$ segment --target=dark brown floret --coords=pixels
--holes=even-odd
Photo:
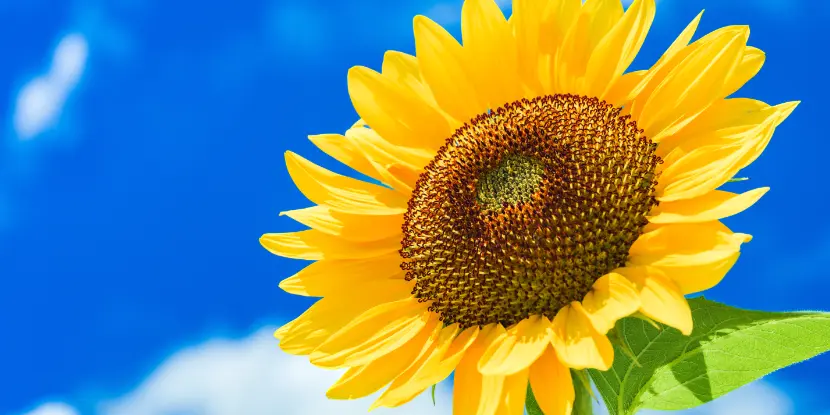
[[[647,222],[646,216],[656,203],[653,193],[656,183],[655,167],[661,162],[653,145],[628,116],[620,116],[620,109],[595,98],[566,95],[556,95],[518,101],[478,116],[454,132],[420,177],[413,192],[403,226],[402,268],[407,271],[406,279],[415,281],[413,296],[432,303],[430,309],[440,315],[445,324],[458,323],[464,327],[500,322],[507,327],[531,315],[544,315],[551,319],[562,306],[582,299],[596,279],[625,264],[629,250]]]

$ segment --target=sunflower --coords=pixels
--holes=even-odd
[[[391,50],[384,55],[381,73],[359,66],[348,71],[348,91],[360,120],[344,133],[310,136],[315,146],[376,182],[364,181],[335,173],[287,151],[287,169],[297,187],[315,206],[282,213],[311,229],[262,235],[260,243],[274,255],[316,261],[279,285],[289,293],[323,298],[275,333],[284,352],[309,356],[312,365],[346,371],[326,395],[334,399],[354,399],[385,389],[372,407],[402,405],[454,372],[453,414],[522,414],[528,383],[546,415],[570,414],[575,394],[571,376],[581,369],[609,370],[615,354],[609,337],[619,319],[633,315],[660,322],[689,335],[694,324],[684,295],[714,287],[734,264],[750,235],[733,232],[719,221],[752,206],[769,188],[737,194],[717,189],[761,155],[776,127],[792,112],[798,102],[772,106],[756,100],[730,97],[760,70],[766,56],[748,43],[747,26],[726,26],[691,42],[701,15],[697,16],[650,69],[625,73],[646,37],[655,13],[655,0],[636,0],[626,11],[618,0],[514,0],[509,20],[493,0],[466,0],[461,10],[462,45],[438,24],[421,15],[414,19],[415,56]]]

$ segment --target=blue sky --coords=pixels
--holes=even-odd
[[[275,344],[261,339],[261,328],[276,325],[296,315],[312,301],[280,292],[276,284],[303,264],[278,258],[260,248],[257,239],[262,233],[300,228],[277,212],[309,205],[292,186],[283,164],[283,151],[290,149],[343,173],[347,171],[312,147],[306,135],[344,131],[356,118],[346,91],[346,70],[354,64],[378,68],[387,48],[412,52],[411,17],[425,12],[457,32],[459,1],[421,0],[344,2],[264,0],[162,2],[158,0],[31,0],[0,2],[0,121],[0,270],[4,283],[0,293],[0,363],[2,382],[0,414],[21,414],[47,401],[66,402],[82,414],[142,412],[106,412],[103,402],[128,402],[157,375],[184,354],[227,343],[219,356],[265,356],[261,365],[236,361],[241,369],[262,366],[284,374],[274,385],[276,390],[262,389],[263,404],[284,405],[288,414],[306,414],[299,400],[321,400],[327,379],[310,382],[321,394],[290,393],[294,370],[305,370],[279,355]],[[777,131],[765,154],[743,174],[752,180],[730,186],[736,190],[769,185],[773,188],[753,209],[727,221],[732,228],[755,236],[731,274],[706,296],[738,306],[771,310],[830,309],[826,260],[830,253],[830,225],[826,218],[826,156],[830,151],[826,125],[828,87],[825,26],[830,16],[830,3],[817,0],[659,0],[657,19],[633,70],[647,67],[701,9],[706,9],[699,34],[727,24],[750,24],[750,43],[768,53],[762,72],[737,94],[775,103],[800,99],[803,103]],[[754,388],[772,388],[783,397],[780,414],[830,414],[830,405],[821,394],[830,355],[778,372]],[[145,401],[178,389],[167,380],[165,392],[144,393]],[[229,415],[218,410],[188,409],[184,414]]]

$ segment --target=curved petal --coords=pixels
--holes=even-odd
[[[366,214],[373,214],[384,215],[405,213],[407,206],[407,196],[386,188],[341,175],[323,168],[292,152],[286,152],[285,157],[287,169],[298,189],[311,201],[319,205],[325,205],[339,211]]]
[[[765,58],[764,52],[757,48],[749,46],[745,49],[741,60],[729,78],[724,88],[723,96],[729,96],[738,90],[758,73],[764,64]]]
[[[738,233],[733,233],[719,221],[687,224],[674,224],[662,226],[655,230],[641,235],[629,250],[629,261],[630,265],[651,266],[660,270],[677,283],[683,293],[688,294],[701,291],[713,287],[722,279],[737,259],[740,252],[740,245],[752,239],[750,235]]]
[[[364,128],[347,130],[346,137],[366,155],[372,165],[377,171],[383,182],[404,193],[408,196],[426,165],[433,159],[434,153],[420,149],[408,148],[394,145],[385,140],[372,130]]]
[[[637,311],[640,305],[639,296],[634,285],[623,276],[615,272],[611,272],[598,279],[593,285],[592,289],[583,299],[582,304],[595,329],[601,334],[605,334],[612,329],[618,320],[632,314]]]
[[[624,15],[603,38],[592,53],[588,62],[585,78],[587,95],[591,96],[604,97],[608,91],[629,66],[636,56],[646,37],[654,17],[656,7],[654,0],[636,0],[629,8]]]
[[[609,369],[613,361],[613,349],[610,342],[606,336],[598,332],[593,326],[587,312],[579,302],[572,302],[571,304],[562,308],[554,318],[552,326],[552,343],[561,362],[571,368],[578,369],[593,368],[601,370]]]
[[[475,342],[470,346],[457,366],[454,377],[453,408],[453,414],[476,415],[493,414],[497,406],[504,380],[504,376],[483,376],[478,370],[478,361],[494,339],[504,332],[504,328],[497,323],[483,327]]]
[[[616,79],[607,93],[601,98],[616,107],[622,106],[634,99],[639,91],[637,89],[642,84],[644,79],[648,76],[649,72],[646,70],[642,70],[627,73]]]
[[[416,94],[391,79],[368,68],[359,66],[350,68],[348,75],[348,90],[355,110],[370,127],[387,140],[394,144],[413,147],[437,149],[452,132],[446,118],[435,108]]]
[[[471,68],[487,68],[487,70],[476,70],[471,73],[478,97],[486,107],[481,109],[482,112],[489,108],[496,108],[522,97],[522,93],[519,72],[517,47],[509,25],[502,12],[494,0],[465,0],[462,5],[461,26],[464,53],[467,54]]]
[[[696,198],[661,203],[656,209],[653,216],[649,217],[649,222],[658,224],[677,223],[687,223],[706,222],[725,218],[740,213],[756,203],[769,189],[769,187],[762,187],[739,194],[717,190],[705,194]]]
[[[529,376],[530,385],[539,406],[545,415],[570,415],[572,410],[575,397],[575,393],[570,372],[568,368],[560,362],[553,348],[548,346],[539,359],[530,367]]]
[[[550,332],[551,322],[545,316],[531,316],[514,325],[492,342],[479,361],[478,366],[480,372],[485,375],[511,375],[519,372],[529,367],[541,354],[550,342]]]
[[[567,33],[578,17],[582,4],[582,0],[535,0],[543,3],[539,33],[538,46],[540,54],[537,63],[539,78],[543,93],[537,95],[550,94],[567,91],[556,90],[554,77],[556,74],[554,61]],[[534,63],[521,61],[529,66]]]
[[[586,0],[579,11],[578,16],[567,32],[561,46],[558,50],[554,61],[553,72],[554,89],[559,92],[567,92],[577,94],[585,94],[585,85],[583,81],[590,57],[598,44],[622,17],[624,13],[621,2],[617,0]]]
[[[504,378],[499,404],[494,414],[497,415],[523,415],[524,411],[528,382],[528,375],[529,369],[526,368],[514,374],[509,375]]]
[[[415,16],[413,23],[416,53],[423,79],[429,87],[441,108],[457,120],[469,120],[475,115],[485,111],[487,107],[479,98],[473,82],[469,76],[468,61],[461,46],[448,32],[435,22],[423,16]]]
[[[672,134],[695,117],[715,101],[724,97],[723,92],[726,80],[731,76],[741,59],[749,33],[747,27],[737,27],[733,30],[728,30],[692,51],[656,88],[648,99],[638,119],[638,126],[645,130],[645,134],[655,142],[659,142],[661,138]]]
[[[308,138],[318,148],[341,163],[350,167],[356,171],[369,177],[376,179],[380,179],[377,173],[364,153],[350,142],[344,135],[338,134],[320,134],[318,135],[309,135]]]
[[[389,254],[373,258],[317,261],[307,266],[296,274],[281,281],[279,287],[290,294],[320,297],[339,294],[350,291],[355,285],[373,281],[381,281],[393,278],[403,279],[405,273],[400,267],[402,260],[397,251]]]
[[[281,212],[280,216],[284,215],[315,230],[351,241],[362,242],[375,241],[392,237],[401,237],[401,227],[403,223],[403,214],[387,215],[367,215],[337,211],[323,205],[319,205],[302,209]]]
[[[359,366],[364,365],[392,351],[406,343],[436,319],[435,314],[427,311],[428,304],[419,302],[414,297],[403,300],[377,305],[353,319],[314,350],[310,356],[311,363],[323,367],[338,368],[348,366]]]
[[[417,58],[411,55],[402,52],[390,50],[384,53],[381,73],[406,88],[413,93],[418,95],[425,101],[438,109],[438,105],[428,86],[421,80],[420,71]]]
[[[378,304],[408,298],[411,294],[411,283],[404,280],[385,280],[362,284],[354,284],[350,290],[342,293],[338,296],[325,297],[319,300],[310,307],[301,315],[286,325],[287,329],[280,328],[275,334],[280,340],[279,346],[284,351],[291,354],[309,354],[332,335],[353,319]]]
[[[411,340],[399,348],[365,365],[348,369],[340,379],[326,392],[326,396],[331,399],[355,399],[367,396],[379,390],[391,382],[414,363],[423,349],[427,348],[434,339],[434,334],[439,328],[437,323],[432,331],[427,327]]]
[[[377,257],[400,250],[400,237],[396,236],[380,240],[365,242],[356,242],[343,239],[314,230],[308,230],[297,232],[264,234],[260,238],[261,245],[273,254],[288,258],[312,260],[337,259],[356,259]]]
[[[685,335],[690,335],[693,328],[693,321],[691,311],[687,302],[681,291],[679,286],[657,269],[645,267],[637,267],[633,268],[622,268],[617,270],[636,284],[640,294],[641,304],[640,310],[643,314],[652,319],[678,329]]]
[[[410,401],[436,382],[430,382],[432,373],[436,368],[442,357],[452,345],[455,337],[460,331],[457,323],[443,328],[436,333],[435,340],[431,346],[424,349],[416,361],[398,376],[391,384],[371,406],[370,410],[381,406],[390,407],[397,407]]]

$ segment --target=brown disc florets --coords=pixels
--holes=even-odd
[[[661,161],[655,154],[655,147],[628,116],[620,116],[620,109],[595,98],[566,95],[555,95],[514,102],[476,117],[455,132],[425,169],[416,184],[405,215],[401,255],[407,280],[415,280],[413,296],[431,303],[431,311],[438,313],[445,324],[459,323],[463,327],[499,322],[508,326],[534,314],[552,318],[563,305],[582,299],[597,279],[626,262],[629,250],[647,222],[646,216],[655,204],[656,167]]]

